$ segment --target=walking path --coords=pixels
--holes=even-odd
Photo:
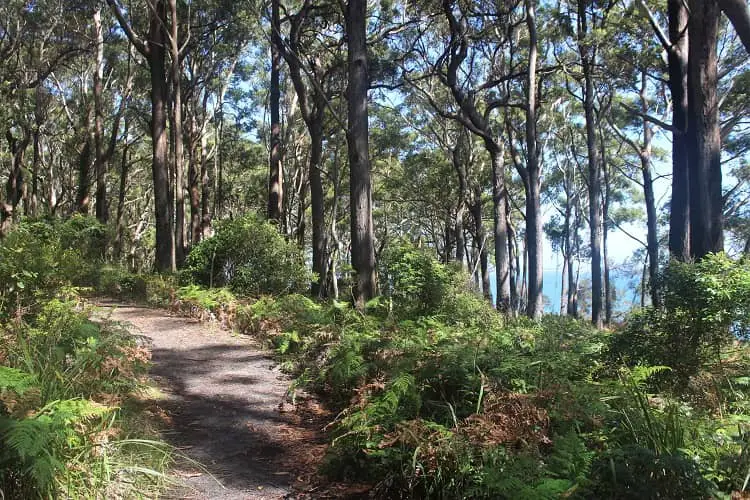
[[[165,311],[102,301],[105,311],[113,320],[132,324],[131,331],[150,339],[152,351],[152,377],[167,397],[158,403],[166,412],[172,424],[163,437],[186,456],[202,464],[210,474],[186,460],[178,460],[173,473],[184,486],[169,491],[168,498],[212,499],[257,499],[310,498],[314,496],[292,486],[309,484],[325,448],[315,416],[313,401],[307,411],[295,411],[284,401],[289,381],[252,339],[220,329],[217,325],[196,322],[185,318],[169,316]]]

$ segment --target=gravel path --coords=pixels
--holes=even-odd
[[[216,325],[196,322],[185,318],[169,316],[165,311],[101,301],[113,320],[132,324],[131,332],[148,337],[152,343],[152,376],[167,397],[158,403],[171,418],[172,426],[165,434],[165,439],[191,459],[201,463],[211,474],[206,473],[187,461],[178,462],[174,472],[178,480],[185,485],[168,492],[168,498],[214,499],[264,499],[297,498],[291,486],[311,476],[310,463],[319,458],[324,446],[315,429],[314,420],[296,412],[285,412],[285,395],[289,382],[278,370],[271,359],[251,339],[222,330]]]

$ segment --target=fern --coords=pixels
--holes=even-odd
[[[0,366],[0,392],[8,390],[20,395],[32,388],[34,388],[36,383],[36,378],[32,375],[17,369],[4,366]]]
[[[16,455],[16,461],[22,464],[20,470],[31,477],[39,490],[46,492],[51,491],[55,475],[64,470],[65,457],[67,450],[83,443],[83,435],[86,431],[86,424],[105,415],[112,409],[87,400],[76,399],[50,402],[33,417],[20,420],[8,418],[0,419],[0,442]]]

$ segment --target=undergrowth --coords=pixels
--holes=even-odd
[[[165,472],[171,460],[172,450],[158,438],[157,422],[144,406],[149,352],[143,342],[115,324],[103,319],[93,320],[93,310],[85,306],[80,293],[100,280],[103,228],[94,221],[80,216],[65,222],[25,221],[0,242],[0,420],[0,499],[60,498],[148,498],[158,496],[166,480]]]
[[[635,311],[622,328],[603,332],[570,318],[546,315],[540,322],[504,318],[470,290],[460,270],[437,263],[423,251],[406,245],[389,249],[382,257],[380,281],[385,293],[360,312],[341,301],[321,303],[297,293],[257,297],[259,289],[249,282],[224,288],[203,288],[201,280],[165,277],[129,274],[115,267],[100,269],[96,286],[99,291],[166,307],[197,318],[221,320],[226,326],[263,339],[293,378],[292,397],[299,388],[317,393],[337,415],[327,427],[330,444],[322,472],[335,479],[370,483],[373,496],[384,498],[719,498],[742,497],[750,479],[750,420],[748,410],[750,354],[746,344],[746,318],[750,316],[750,271],[745,263],[736,263],[715,255],[696,265],[674,263],[663,276],[664,308]],[[4,373],[20,395],[31,382],[41,392],[46,383],[17,364],[18,371]],[[108,409],[84,415],[82,422],[104,422]],[[208,243],[193,260],[205,268]],[[38,406],[39,415],[53,418],[54,409]],[[244,230],[242,223],[230,231],[235,236]]]

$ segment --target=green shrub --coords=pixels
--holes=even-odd
[[[720,362],[722,350],[737,339],[750,339],[750,262],[744,260],[734,261],[724,254],[711,254],[696,263],[671,262],[661,276],[662,310],[648,309],[631,315],[622,331],[613,337],[610,350],[613,361],[623,361],[628,364],[666,365],[672,368],[675,379],[684,387],[691,376],[697,375],[701,369]]]
[[[276,227],[254,215],[250,214],[236,219],[217,222],[215,236],[204,240],[193,248],[188,256],[182,278],[185,281],[210,287],[227,287],[237,294],[243,296],[256,296],[267,293],[274,294],[302,292],[307,291],[310,285],[311,277],[298,248],[293,242],[286,241],[278,232]]]
[[[696,463],[681,453],[660,455],[650,449],[634,446],[627,446],[622,448],[615,449],[600,456],[593,465],[591,488],[587,496],[591,498],[628,499],[632,500],[675,498],[698,500],[717,497],[714,486],[702,476]]]
[[[34,306],[38,300],[53,297],[65,286],[91,286],[95,284],[103,253],[104,227],[93,218],[76,215],[65,221],[57,220],[26,220],[14,228],[0,243],[0,317],[19,312],[24,313],[28,307]]]
[[[141,378],[148,365],[149,352],[122,329],[107,322],[92,322],[89,311],[80,309],[79,303],[54,299],[40,305],[38,312],[0,326],[0,475],[0,496],[10,499],[132,497],[156,492],[171,453],[165,444],[148,439],[152,436],[141,424],[134,432],[128,425],[132,416],[125,411],[130,395],[141,387]]]
[[[471,290],[468,276],[457,267],[440,263],[434,257],[430,251],[418,248],[407,242],[399,242],[388,247],[384,253],[379,264],[380,284],[383,295],[389,299],[395,316],[402,319],[413,319],[423,316],[437,316],[447,323],[465,326],[480,326],[486,329],[502,328],[502,318],[487,300]]]

